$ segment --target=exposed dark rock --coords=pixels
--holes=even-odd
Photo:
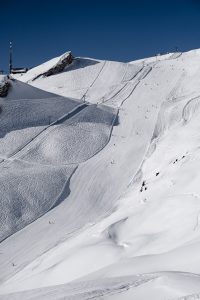
[[[43,73],[40,74],[33,79],[34,80],[42,76],[46,77],[57,74],[61,72],[65,69],[66,66],[71,64],[74,58],[71,52],[67,52],[69,53],[64,54],[62,58],[60,60],[55,66],[51,68],[47,71]]]
[[[6,82],[2,82],[0,85],[0,97],[6,97],[8,93],[10,85],[9,81],[4,81]]]

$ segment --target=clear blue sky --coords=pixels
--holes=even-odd
[[[61,54],[67,50],[71,50],[75,56],[86,56],[96,58],[123,61],[127,61],[154,55],[155,53],[173,51],[176,45],[183,51],[196,48],[200,48],[200,0],[170,0],[166,1],[128,0],[92,0],[75,1],[59,0],[36,0],[32,1],[14,0],[8,1],[1,1],[0,7],[1,11],[0,16],[0,69],[8,70],[8,51],[9,41],[13,41],[14,55],[14,67],[29,66],[34,66],[44,61]]]

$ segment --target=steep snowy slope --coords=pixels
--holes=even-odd
[[[108,107],[94,105],[84,104],[74,100],[47,93],[18,82],[10,80],[11,87],[8,97],[1,101],[1,128],[0,151],[2,172],[0,177],[1,187],[0,203],[1,207],[0,224],[1,229],[0,234],[0,240],[2,240],[31,222],[38,218],[57,204],[63,196],[68,194],[69,179],[76,168],[78,163],[86,160],[94,155],[98,152],[108,143],[113,124],[117,115],[117,111]],[[27,99],[22,99],[22,96],[27,96]],[[38,94],[38,99],[33,97]],[[19,94],[22,93],[21,100]],[[15,95],[16,99],[12,99]],[[40,100],[39,96],[43,96]]]
[[[59,74],[32,80],[28,73],[20,77],[21,80],[43,90],[37,93],[55,92],[66,97],[52,95],[38,99],[1,100],[3,107],[2,122],[9,122],[4,128],[14,127],[13,134],[14,138],[23,136],[27,134],[27,128],[41,126],[40,111],[48,116],[50,111],[55,109],[55,117],[46,129],[16,152],[14,143],[6,144],[7,131],[1,138],[1,160],[2,196],[1,200],[4,216],[10,215],[12,235],[0,243],[0,299],[136,299],[195,299],[200,292],[200,264],[199,260],[200,242],[200,204],[199,171],[200,157],[199,153],[200,71],[200,51],[196,50],[186,53],[170,54],[160,59],[146,59],[128,64],[79,58],[75,59],[71,65]],[[25,227],[29,222],[18,228],[15,224],[28,215],[22,208],[18,216],[13,208],[26,202],[36,205],[38,214],[34,214],[34,222]],[[24,111],[28,102],[33,115],[33,120],[28,114],[21,125],[13,120],[16,107],[11,105],[14,101]],[[6,165],[11,169],[5,169],[5,177],[2,172]],[[76,106],[69,109],[65,118],[66,112],[71,104]],[[59,107],[63,113],[59,120]],[[4,217],[1,228],[7,221]],[[45,107],[35,105],[35,101]],[[67,186],[61,184],[67,181]],[[3,195],[9,198],[4,200]],[[30,182],[24,178],[30,178]]]
[[[75,58],[70,66],[67,67],[62,73],[47,77],[40,77],[35,80],[31,70],[24,75],[20,77],[20,81],[27,82],[36,87],[64,96],[71,97],[85,101],[88,101],[92,103],[99,103],[106,102],[114,98],[123,91],[123,94],[127,89],[127,96],[130,91],[128,90],[129,85],[138,73],[138,72],[143,70],[141,65],[134,65],[116,62],[95,60],[86,58]],[[37,68],[41,71],[41,65]],[[115,99],[115,103],[117,103],[117,99]]]

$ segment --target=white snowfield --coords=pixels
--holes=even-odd
[[[0,98],[1,119],[0,138],[0,271],[0,300],[34,300],[42,299],[55,300],[68,299],[84,300],[88,299],[137,300],[149,299],[158,300],[187,300],[200,299],[200,124],[199,120],[200,108],[200,49],[184,53],[175,53],[128,63],[103,61],[86,58],[75,58],[72,64],[58,74],[46,77],[41,75],[56,64],[54,60],[35,68],[20,77],[20,81],[10,80],[11,87],[7,98]]]

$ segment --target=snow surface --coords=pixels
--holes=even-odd
[[[14,81],[8,97],[1,101],[2,109],[2,129],[0,138],[1,226],[2,241],[0,245],[0,299],[111,299],[115,300],[128,299],[134,300],[151,299],[157,300],[166,299],[199,299],[200,291],[200,265],[199,261],[200,245],[200,191],[199,185],[200,149],[199,145],[200,77],[200,49],[184,53],[176,53],[126,64],[85,58],[76,58],[72,64],[61,73],[44,78],[40,77],[34,80],[29,72],[19,78],[24,82]],[[35,71],[43,72],[42,65]],[[56,62],[49,61],[48,68]]]
[[[88,159],[97,153],[108,143],[113,125],[117,117],[117,110],[108,107],[93,105],[83,104],[70,98],[66,98],[47,93],[20,83],[16,81],[12,82],[12,88],[7,98],[1,101],[1,120],[0,143],[1,166],[2,170],[1,179],[1,191],[0,202],[1,208],[0,223],[1,227],[0,238],[1,241],[10,235],[22,228],[48,211],[58,203],[60,199],[67,196],[69,192],[69,179],[76,168],[78,163]],[[27,99],[18,99],[21,93],[22,96],[27,95]],[[41,99],[34,99],[38,91],[38,97],[44,95]],[[16,97],[16,99],[10,99],[11,95]]]

